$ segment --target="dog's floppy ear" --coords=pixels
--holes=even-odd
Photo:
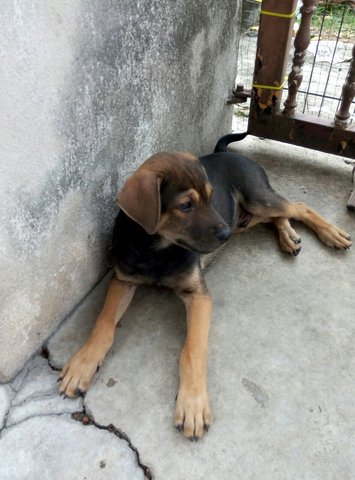
[[[120,208],[132,219],[144,228],[148,234],[154,234],[157,230],[160,218],[161,207],[160,194],[160,186],[161,180],[154,172],[147,170],[143,170],[132,175],[125,183],[122,190],[117,197],[117,201]]]

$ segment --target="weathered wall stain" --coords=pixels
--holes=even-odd
[[[64,1],[48,3],[44,0],[5,2],[0,5],[1,126],[0,191],[0,380],[10,379],[105,272],[107,267],[106,255],[113,220],[117,211],[115,196],[124,180],[141,162],[158,150],[188,150],[197,154],[209,152],[218,137],[229,131],[232,112],[224,103],[232,88],[235,75],[239,25],[239,3],[231,0],[189,2],[185,0],[171,1],[131,2],[127,0]]]

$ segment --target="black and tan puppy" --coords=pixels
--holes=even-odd
[[[232,232],[244,230],[261,222],[273,222],[278,230],[281,249],[290,254],[297,255],[301,248],[301,240],[289,223],[290,217],[301,221],[313,229],[322,241],[330,247],[349,248],[352,244],[348,234],[324,220],[320,215],[302,203],[291,203],[276,193],[271,187],[263,168],[251,160],[235,153],[227,152],[210,154],[199,159],[188,153],[164,153],[154,155],[142,164],[134,174],[128,179],[118,197],[120,209],[115,225],[113,243],[115,262],[115,274],[110,284],[104,305],[89,339],[62,370],[60,391],[70,397],[86,391],[94,375],[112,345],[116,326],[132,299],[138,284],[156,284],[172,288],[183,299],[187,314],[187,334],[180,360],[180,385],[176,403],[175,425],[189,438],[200,438],[211,423],[211,414],[207,390],[207,349],[211,312],[211,299],[202,274],[203,259],[210,253],[214,252],[226,242]]]

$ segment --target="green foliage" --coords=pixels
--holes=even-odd
[[[311,28],[312,36],[318,36],[321,30],[321,37],[336,38],[338,35],[340,29],[340,38],[344,41],[352,42],[355,40],[354,21],[355,14],[353,9],[349,6],[342,4],[336,4],[329,2],[320,2],[312,18]]]

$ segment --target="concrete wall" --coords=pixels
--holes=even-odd
[[[234,83],[239,32],[239,0],[158,0],[133,2],[129,0],[17,0],[0,2],[0,146],[0,380],[9,380],[99,279],[107,268],[106,249],[116,209],[115,196],[125,177],[154,152],[165,149],[188,150],[198,154],[209,152],[219,136],[230,131],[232,109],[223,105]]]

